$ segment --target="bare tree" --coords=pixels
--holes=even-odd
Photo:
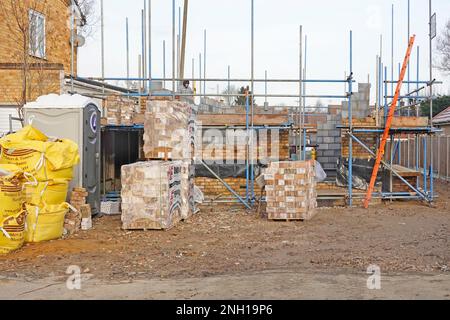
[[[230,95],[226,97],[226,99],[228,106],[232,106],[235,105],[235,101],[237,100],[238,89],[233,85],[230,85],[229,89],[228,87],[222,91],[222,94],[228,94]]]
[[[437,49],[440,54],[439,69],[445,72],[450,73],[450,19],[447,23],[445,28],[441,35],[438,39],[437,44]]]
[[[93,36],[96,30],[97,26],[99,22],[99,18],[95,11],[96,4],[96,0],[73,0],[75,4],[79,9],[80,16],[77,25],[78,30],[77,31],[78,35],[80,35],[86,38],[89,38]]]
[[[55,17],[48,0],[0,0],[0,19],[2,19],[8,28],[10,39],[17,45],[10,47],[10,61],[19,66],[21,86],[19,95],[16,100],[19,115],[23,117],[22,107],[33,97],[48,93],[49,86],[52,82],[47,69],[48,62],[46,59],[46,44],[57,41],[58,34],[64,30],[55,30],[56,26],[52,22],[61,17]],[[73,0],[73,4],[77,7],[79,14],[76,18],[76,30],[77,34],[87,37],[91,36],[94,29],[95,21],[94,6],[95,8],[95,0]]]
[[[44,45],[45,37],[40,37],[38,33],[38,28],[48,28],[47,25],[43,26],[38,26],[37,18],[39,14],[49,16],[47,0],[38,1],[32,0],[24,0],[20,1],[12,0],[2,0],[0,3],[0,18],[4,20],[8,29],[10,38],[18,45],[10,49],[11,57],[14,62],[19,64],[21,76],[21,94],[16,99],[19,115],[22,116],[22,106],[27,103],[31,95],[32,89],[32,78],[31,69],[39,69],[40,65],[43,61],[36,57],[40,54],[44,55],[41,49]]]

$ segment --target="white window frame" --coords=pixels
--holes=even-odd
[[[46,20],[45,16],[41,13],[31,9],[29,11],[29,51],[31,56],[36,57],[42,59],[46,59]],[[37,30],[39,20],[42,24],[42,30]]]

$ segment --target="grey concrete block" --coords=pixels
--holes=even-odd
[[[341,148],[341,144],[336,144],[336,143],[334,144],[330,144],[328,145],[328,149],[335,150],[340,150]]]
[[[337,130],[332,130],[330,133],[330,135],[336,137],[340,137],[341,135],[341,130],[339,129],[335,129]]]
[[[336,156],[336,154],[337,152],[333,150],[326,150],[323,154],[323,156],[330,157]]]

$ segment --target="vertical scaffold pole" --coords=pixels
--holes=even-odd
[[[352,111],[352,87],[353,81],[352,83],[353,75],[353,35],[351,30],[350,33],[350,73],[348,79],[349,92],[348,109],[349,129],[351,133],[353,131],[352,116],[353,118]],[[349,138],[349,153],[348,168],[349,166],[348,178],[349,206],[351,207],[353,204],[353,180],[352,182],[353,176],[353,140],[351,136]]]

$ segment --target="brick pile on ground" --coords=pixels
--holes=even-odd
[[[169,229],[176,225],[182,218],[183,206],[181,187],[181,176],[183,163],[180,161],[147,161],[123,166],[121,171],[122,183],[122,189],[121,193],[122,203],[122,228],[126,230],[164,230]]]
[[[291,162],[272,162],[266,170],[264,174],[267,205],[268,220],[309,220],[315,215],[317,206],[317,197],[315,175],[314,161],[293,161]]]
[[[89,193],[83,188],[73,188],[73,191],[71,192],[70,203],[71,206],[77,210],[71,210],[66,214],[64,224],[64,228],[66,231],[66,235],[76,234],[81,228],[82,215],[82,211],[90,210],[90,205],[86,203],[86,199]]]

